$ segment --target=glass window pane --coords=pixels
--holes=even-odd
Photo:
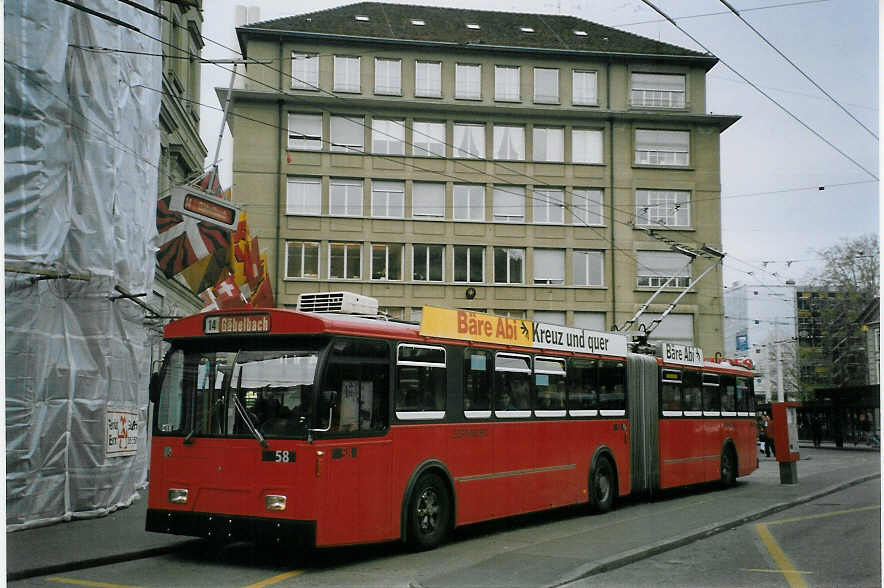
[[[520,99],[520,68],[517,66],[495,66],[495,100],[502,101],[511,101],[518,102]]]
[[[602,190],[573,189],[571,194],[572,200],[572,205],[571,209],[573,216],[573,224],[581,226],[598,226],[603,224],[602,207]]]
[[[401,60],[397,59],[393,59],[375,58],[375,94],[398,95],[401,93]]]
[[[690,164],[689,150],[690,138],[690,131],[669,131],[636,129],[635,134],[635,163],[646,165],[681,166],[686,166]]]
[[[638,189],[636,193],[636,201],[635,224],[641,226],[663,226],[686,227],[690,225],[690,192],[686,191],[660,190],[646,190]]]
[[[456,64],[455,73],[455,97],[459,99],[481,99],[481,65],[475,64]]]
[[[321,215],[321,180],[318,178],[300,177],[289,177],[287,183],[286,215]]]
[[[468,124],[454,123],[454,136],[453,157],[464,158],[481,159],[485,159],[485,125],[475,124]]]
[[[438,183],[429,183],[415,182],[413,185],[412,204],[414,217],[429,218],[444,218],[444,207],[445,203],[444,184]]]
[[[360,67],[360,57],[335,56],[334,61],[334,91],[357,93],[361,91],[360,81],[361,74]]]
[[[559,70],[550,68],[534,68],[534,103],[552,103],[554,104],[559,102]]]
[[[412,140],[414,151],[414,155],[421,156],[444,157],[446,140],[445,123],[439,122],[427,122],[415,121],[413,124]]]
[[[572,257],[574,285],[589,286],[599,286],[603,285],[604,254],[600,251],[595,251],[575,250]]]
[[[364,137],[364,119],[360,117],[330,116],[331,151],[355,152],[359,153],[363,151]]]
[[[495,125],[493,131],[494,147],[494,151],[493,155],[495,159],[504,160],[524,160],[525,156],[525,129],[521,126],[513,126]]]
[[[322,136],[322,115],[318,114],[289,114],[288,126],[289,130],[288,149],[312,150],[321,150],[323,145]]]
[[[564,219],[564,194],[563,190],[557,189],[535,189],[532,200],[533,220],[536,223],[541,223],[562,224]]]
[[[318,90],[319,78],[319,56],[315,54],[292,53],[292,88],[312,90]]]
[[[376,180],[372,182],[372,217],[399,218],[404,217],[404,182],[400,182],[380,181]]]
[[[481,221],[485,220],[485,186],[481,185],[455,184],[453,190],[453,215],[455,220]]]
[[[419,97],[441,97],[441,62],[436,62],[415,61],[415,95]]]
[[[574,70],[572,76],[572,103],[576,105],[597,105],[597,83],[596,72],[580,71]]]
[[[572,161],[575,163],[582,163],[599,164],[603,163],[603,135],[601,130],[596,130],[574,129],[572,132]]]
[[[405,142],[405,120],[372,119],[372,152],[376,153],[394,155],[403,155]]]
[[[533,159],[536,161],[544,161],[559,162],[564,160],[564,129],[560,128],[533,127]]]
[[[565,262],[564,250],[554,249],[534,249],[534,283],[539,284],[564,284]]]
[[[493,217],[495,222],[514,222],[519,223],[524,222],[525,188],[518,186],[499,186],[494,188],[493,199]]]

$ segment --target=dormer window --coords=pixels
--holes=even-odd
[[[357,15],[354,17],[356,21],[364,22],[368,22],[370,20],[369,16],[365,15]]]
[[[411,19],[411,24],[417,26],[425,26],[425,21],[421,19]]]
[[[581,30],[574,30],[573,32],[576,36],[585,37],[589,34],[585,31]]]
[[[481,28],[479,24],[471,23],[469,23],[465,26],[469,29],[474,30],[478,30]]]
[[[531,33],[535,32],[534,28],[525,26],[521,26],[523,27],[520,27],[520,30],[525,33]]]

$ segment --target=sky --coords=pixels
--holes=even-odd
[[[790,278],[800,284],[820,269],[819,250],[844,240],[879,231],[879,147],[878,74],[878,0],[728,0],[750,26],[733,14],[721,0],[656,0],[652,3],[675,21],[673,25],[640,0],[484,0],[482,9],[569,15],[691,49],[711,52],[721,60],[707,75],[707,109],[709,113],[741,115],[741,120],[721,134],[722,243],[725,253],[724,284],[781,284]],[[308,4],[275,0],[214,0],[204,5],[204,59],[236,57],[229,48],[239,49],[234,32],[235,6],[257,7],[260,21],[351,4],[346,0],[312,0]],[[222,118],[215,88],[230,85],[229,66],[203,65],[201,134],[209,152],[209,166],[216,150]],[[231,184],[232,151],[227,130],[220,152],[221,180],[225,188]],[[475,9],[474,0],[386,0],[398,3]],[[807,77],[834,99],[827,98]]]

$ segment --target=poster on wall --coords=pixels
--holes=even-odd
[[[107,409],[106,414],[107,436],[106,457],[115,457],[135,455],[137,451],[138,437],[141,425],[139,421],[137,412],[120,410],[113,410]]]

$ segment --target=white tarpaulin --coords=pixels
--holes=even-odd
[[[5,216],[7,531],[71,518],[100,515],[131,503],[146,482],[149,352],[142,308],[118,296],[116,285],[134,294],[153,291],[155,219],[160,139],[158,124],[162,68],[159,18],[115,0],[83,0],[83,6],[138,28],[141,33],[52,0],[8,0],[4,3],[5,49]],[[147,9],[160,10],[160,0],[142,0]],[[87,50],[82,47],[105,47],[116,51]]]

